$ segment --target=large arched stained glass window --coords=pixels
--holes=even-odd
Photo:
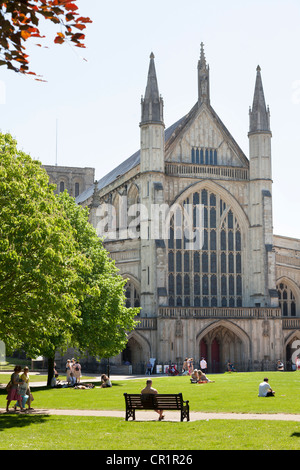
[[[194,215],[197,204],[202,206],[203,243],[199,249],[187,249],[187,244],[184,238],[176,238],[176,218],[174,226],[174,215],[171,220],[170,229],[170,236],[168,242],[168,294],[170,306],[221,307],[242,307],[242,238],[239,223],[231,207],[218,195],[206,189],[192,194],[183,202],[182,207],[186,205],[192,206]],[[193,215],[193,229],[200,222]]]

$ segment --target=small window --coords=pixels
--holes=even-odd
[[[79,195],[80,191],[79,192],[80,188],[79,184],[77,181],[75,184],[75,197],[77,197]]]
[[[63,181],[61,181],[60,184],[60,192],[64,192],[65,188],[65,185]]]

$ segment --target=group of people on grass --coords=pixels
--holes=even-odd
[[[71,386],[73,386],[80,383],[81,373],[81,366],[79,362],[74,359],[76,358],[71,358],[73,359],[68,359],[66,363],[66,376],[67,384]]]
[[[33,397],[30,389],[29,380],[29,369],[26,365],[23,369],[23,373],[21,366],[15,366],[14,371],[11,376],[10,380],[6,388],[7,392],[7,400],[6,411],[9,412],[9,406],[12,402],[16,402],[13,406],[15,411],[20,408],[21,413],[22,412],[26,411],[25,405],[27,404],[27,409],[32,410],[31,404],[33,400]]]
[[[191,383],[196,383],[200,384],[205,383],[212,383],[215,381],[210,380],[202,370],[200,370],[194,369],[194,370],[191,376]]]

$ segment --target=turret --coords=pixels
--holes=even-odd
[[[141,103],[142,110],[141,115],[141,126],[145,124],[152,123],[159,123],[163,125],[163,100],[159,93],[156,73],[154,59],[155,57],[153,53],[151,53],[150,58],[150,63],[149,67],[147,84],[144,99],[142,96]]]
[[[209,67],[206,63],[206,60],[204,52],[204,46],[203,41],[201,44],[200,59],[198,62],[198,103],[199,107],[202,103],[210,104],[210,95],[209,74]]]
[[[163,100],[159,93],[153,53],[150,54],[150,62],[146,89],[144,99],[142,96],[141,105],[141,120],[140,124],[141,132],[141,172],[150,171],[155,171],[164,172],[164,131],[163,108]]]
[[[250,179],[262,179],[271,180],[272,176],[271,165],[271,138],[272,136],[270,128],[270,113],[269,108],[266,107],[261,75],[261,69],[258,65],[257,71],[252,109],[250,108],[249,112],[250,122],[248,135],[249,139],[250,169]]]

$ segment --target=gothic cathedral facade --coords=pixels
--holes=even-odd
[[[144,363],[150,358],[155,358],[158,364],[172,362],[180,365],[186,357],[193,357],[196,362],[204,355],[212,372],[221,371],[228,360],[237,364],[240,370],[253,370],[264,361],[274,363],[278,360],[291,361],[295,345],[300,338],[300,240],[273,234],[272,211],[272,168],[270,114],[265,102],[260,66],[257,67],[253,103],[249,113],[249,156],[245,155],[210,104],[210,71],[202,44],[198,65],[198,99],[193,108],[177,122],[165,130],[162,98],[159,93],[154,57],[151,53],[146,90],[141,102],[140,149],[133,155],[77,197],[76,202],[90,208],[90,221],[97,229],[122,276],[127,279],[126,290],[127,305],[141,307],[137,328],[128,335],[128,347],[114,361],[117,365],[129,360],[133,365]],[[184,232],[183,214],[187,206],[192,234],[201,233],[201,243],[191,245]],[[153,208],[160,208],[157,230],[152,230]],[[102,223],[105,208],[107,214],[113,212],[112,222]],[[176,208],[163,216],[161,208]],[[168,224],[167,236],[161,236],[163,226]],[[127,228],[131,226],[136,227],[132,234]],[[197,208],[201,208],[200,217],[196,217]]]

